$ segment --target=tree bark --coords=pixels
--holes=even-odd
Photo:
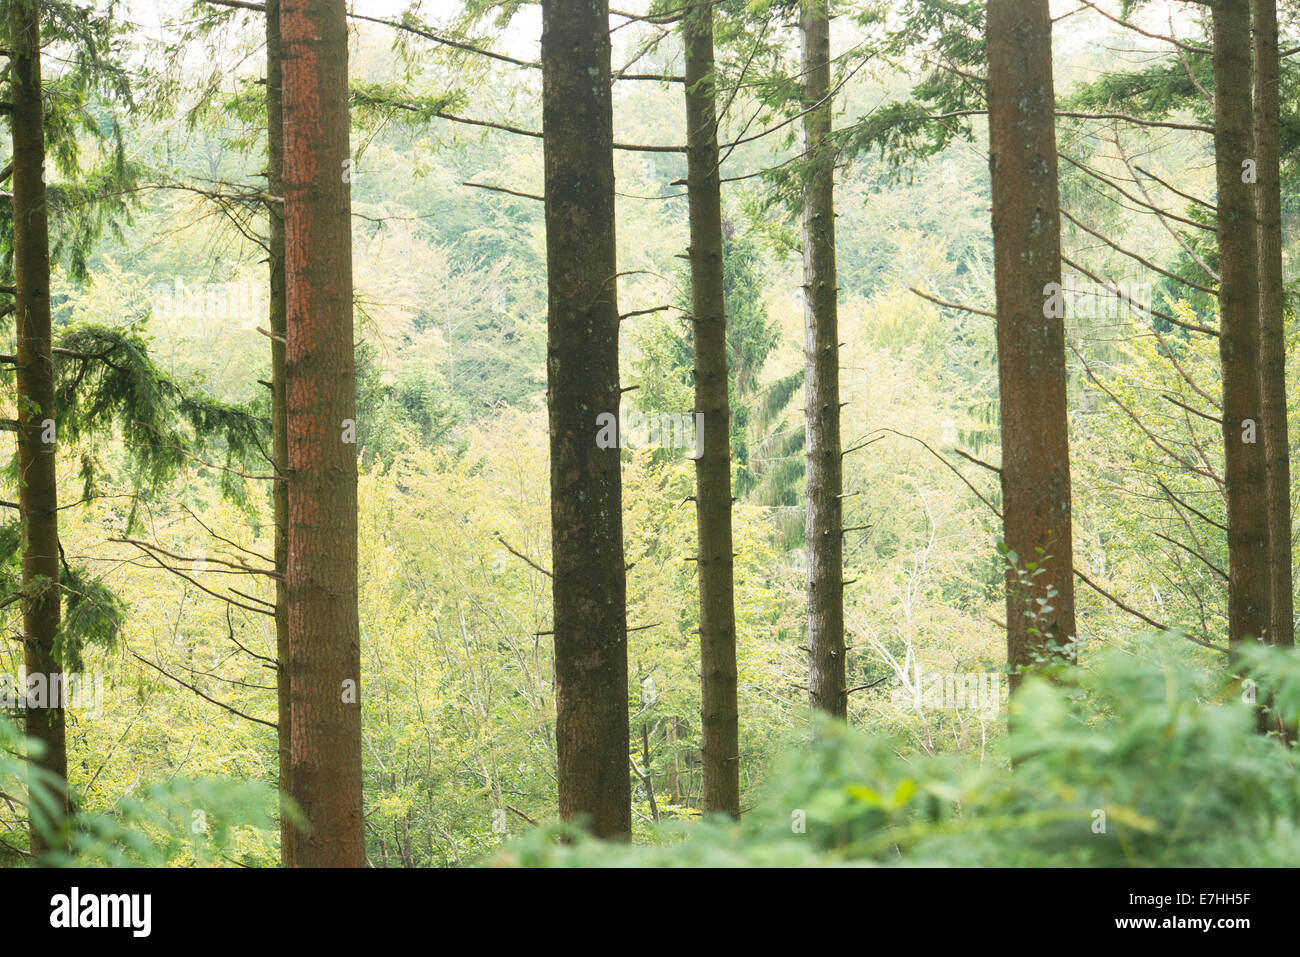
[[[989,0],[987,14],[990,153],[1001,427],[1004,542],[1007,549],[1006,606],[1008,661],[1013,686],[1022,670],[1047,654],[1060,655],[1076,636],[1072,546],[1071,491],[1063,310],[1054,309],[1048,299],[1061,282],[1060,233],[1051,24],[1047,0]]]
[[[740,816],[736,638],[734,593],[729,387],[720,179],[715,90],[712,0],[704,0],[686,12],[684,19],[688,179],[693,328],[695,412],[703,432],[701,456],[696,460],[698,555],[700,618],[703,811]]]
[[[619,413],[618,314],[608,0],[544,0],[542,49],[545,205],[548,273],[548,378],[555,657],[557,766],[560,813],[565,820],[579,820],[598,837],[627,838],[631,830],[626,608],[619,449],[598,447],[599,416]]]
[[[1258,267],[1261,400],[1261,429],[1264,442],[1267,508],[1269,611],[1266,641],[1284,647],[1294,647],[1294,622],[1292,558],[1292,530],[1287,401],[1279,141],[1280,115],[1280,88],[1277,9],[1276,0],[1255,0],[1254,48],[1255,56],[1255,84],[1254,125],[1257,180],[1254,189],[1258,227]]]
[[[268,250],[269,278],[268,316],[271,334],[272,453],[277,481],[273,483],[274,545],[275,570],[280,577],[276,582],[275,615],[276,637],[279,777],[278,786],[282,795],[292,795],[291,733],[292,719],[289,655],[288,598],[287,594],[289,509],[287,407],[285,367],[287,331],[285,292],[285,233],[283,205],[274,201],[268,203],[269,235]],[[283,197],[284,149],[282,51],[280,28],[280,0],[266,0],[268,162],[267,191],[273,197]],[[293,844],[296,832],[285,813],[282,801],[280,827],[281,867],[293,867]]]
[[[1229,565],[1229,646],[1251,639],[1262,639],[1268,630],[1269,602],[1267,478],[1261,422],[1259,350],[1260,342],[1258,255],[1254,186],[1246,182],[1246,161],[1255,159],[1252,124],[1250,0],[1216,0],[1213,10],[1213,61],[1215,96],[1215,139],[1220,277],[1219,297]]]
[[[668,722],[666,733],[666,740],[671,756],[671,764],[667,773],[666,789],[671,803],[678,806],[682,803],[680,781],[680,762],[677,750],[678,735],[676,718],[671,718]]]
[[[67,815],[67,763],[62,671],[57,643],[61,612],[55,428],[48,219],[44,166],[46,160],[43,111],[39,4],[30,0],[11,0],[9,12],[13,155],[12,169],[17,356],[19,504],[23,532],[22,563],[24,654],[29,693],[25,711],[25,734],[45,746],[36,763],[59,779],[63,788],[63,816]],[[33,855],[49,851],[52,845],[32,825],[29,841]],[[44,683],[43,695],[33,696],[34,681]]]
[[[292,720],[291,757],[292,792],[312,830],[293,841],[296,866],[365,866],[362,806],[359,628],[357,602],[357,484],[351,242],[347,24],[344,0],[282,0],[285,246],[287,423],[289,464],[288,615]]]
[[[838,298],[833,191],[835,156],[830,140],[831,128],[829,19],[826,0],[801,0],[800,12],[803,76],[804,144],[809,160],[803,191],[803,239],[805,318],[806,535],[809,677],[811,707],[841,720],[847,717],[846,671],[843,608],[842,516],[842,455],[840,425]]]

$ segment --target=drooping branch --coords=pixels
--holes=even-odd
[[[219,558],[208,556],[197,558],[185,556],[169,551],[160,547],[128,538],[109,538],[111,542],[151,547],[160,554],[177,561],[186,562],[193,564],[198,563],[219,565],[231,570],[224,572],[215,572],[226,574],[254,574],[261,575],[278,580],[281,576],[271,570],[255,568],[246,564],[235,563]]]
[[[250,612],[274,617],[274,612],[244,603],[208,588],[189,575],[169,564],[153,552],[153,546],[137,541],[129,541],[132,545],[139,549],[150,558],[161,568],[187,581],[206,594],[212,597]]]
[[[913,287],[908,287],[911,292],[924,299],[945,308],[951,308],[996,319],[996,314],[991,311],[944,300]]]
[[[1161,479],[1156,478],[1157,485],[1170,500],[1226,534],[1227,527],[1211,518],[1174,493],[1168,487]]]
[[[508,551],[531,567],[535,570],[548,577],[553,577],[553,573],[514,548],[501,536],[497,534],[497,541]]]
[[[1176,221],[1188,226],[1213,233],[1215,227],[1170,212],[1152,203],[1149,197],[1141,199],[1126,190],[1113,179],[1059,151],[1058,156],[1087,175],[1108,186],[1136,205],[1146,208],[1161,217]],[[1135,184],[1142,190],[1140,182],[1134,177]]]
[[[925,441],[916,436],[886,427],[880,427],[876,431],[893,434],[910,440],[922,446],[963,482],[990,511],[1001,520],[1003,516],[1001,511],[987,498],[949,461]]]
[[[1131,22],[1111,14],[1090,0],[1077,0],[1082,4],[1114,23],[1142,36],[1170,44],[1181,51],[1198,54],[1208,54],[1212,52],[1208,47],[1201,47],[1188,44],[1173,37],[1159,34],[1142,28]]]
[[[1217,337],[1220,333],[1214,328],[1182,320],[1168,313],[1151,308],[1124,295],[1123,291],[1117,286],[1102,279],[1095,273],[1062,254],[1061,261],[1064,263],[1120,297],[1135,309],[1161,319],[1173,325],[1192,331]]]
[[[1177,188],[1140,165],[1134,164],[1133,168],[1138,172],[1157,183],[1169,191],[1212,212],[1217,212],[1217,207],[1212,203]]]
[[[127,649],[130,654],[139,661],[155,670],[177,684],[191,691],[203,699],[222,708],[228,712],[246,720],[274,729],[278,729],[278,724],[248,714],[205,693],[195,686],[170,673],[161,666],[143,657],[131,649]]]
[[[1159,266],[1137,253],[1127,249],[1121,246],[1101,233],[1087,226],[1062,207],[1060,213],[1077,227],[1105,244],[1116,251],[1167,278],[1173,281],[1210,296],[1216,295],[1216,290],[1191,281]]]
[[[1207,478],[1214,482],[1218,488],[1223,489],[1223,479],[1210,470],[1200,467],[1171,449],[1145,425],[1135,413],[1110,389],[1102,381],[1095,373],[1085,358],[1071,342],[1070,348],[1083,366],[1086,374],[1130,419],[1156,447],[1176,463],[1189,471]]]
[[[1200,561],[1209,569],[1221,578],[1224,582],[1228,582],[1228,574],[1216,565],[1205,555],[1201,551],[1153,529],[1152,533],[1158,538],[1171,544],[1187,553]]]

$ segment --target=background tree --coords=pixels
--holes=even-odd
[[[285,267],[287,332],[286,367],[289,482],[288,595],[292,724],[291,777],[294,796],[312,830],[294,841],[294,863],[300,866],[365,866],[361,765],[360,644],[357,604],[357,484],[350,194],[351,170],[348,111],[348,32],[344,0],[282,0],[281,11],[284,147]]]
[[[1267,425],[1262,426],[1260,359],[1260,293],[1258,285],[1258,237],[1254,186],[1251,165],[1257,169],[1252,126],[1250,6],[1248,0],[1216,0],[1213,10],[1215,116],[1214,135],[1218,217],[1220,345],[1223,387],[1224,480],[1227,505],[1229,644],[1234,645],[1248,639],[1263,640],[1269,621],[1268,523],[1266,457]]]
[[[26,712],[26,734],[44,747],[37,761],[66,787],[67,769],[62,665],[56,648],[61,612],[56,456],[55,382],[50,299],[50,257],[45,172],[45,122],[42,96],[40,4],[18,0],[9,6],[9,26],[13,144],[14,234],[14,269],[16,281],[19,501],[23,532],[22,569],[23,634],[29,691]],[[30,841],[34,855],[48,850],[42,831],[33,824]]]
[[[803,188],[803,236],[805,316],[806,507],[808,688],[813,709],[843,720],[847,714],[843,581],[843,498],[838,307],[839,292],[836,265],[834,185],[836,155],[831,134],[833,114],[828,3],[824,0],[802,0],[799,7],[802,53],[804,149],[808,156]]]
[[[1257,176],[1254,191],[1258,232],[1259,334],[1261,389],[1260,416],[1265,459],[1268,539],[1269,619],[1265,640],[1284,647],[1294,646],[1294,605],[1291,554],[1292,539],[1291,482],[1286,384],[1286,346],[1281,179],[1279,143],[1281,122],[1277,5],[1275,0],[1254,0],[1253,46],[1254,54],[1254,133]]]
[[[1052,24],[1046,0],[1029,3],[989,0],[987,20],[989,133],[1002,447],[1001,477],[1006,568],[1007,662],[1014,676],[1052,646],[1069,647],[1076,636],[1066,373],[1063,312],[1052,304],[1053,290],[1061,289],[1060,228],[1051,32]]]
[[[716,82],[713,45],[713,13],[711,3],[697,3],[685,12],[682,24],[685,48],[688,185],[690,192],[690,249],[696,428],[704,427],[701,454],[696,461],[697,487],[696,495],[700,607],[702,767],[704,811],[740,815],[735,615],[734,600],[729,382],[723,229],[716,110]]]
[[[612,115],[608,0],[547,0],[543,6],[542,56],[548,310],[548,403],[551,441],[551,513],[557,764],[560,814],[581,821],[601,838],[627,837],[631,828],[630,804],[626,594],[619,450],[597,445],[602,413],[618,418],[620,402]]]
[[[276,477],[272,489],[275,532],[274,544],[275,590],[275,615],[277,676],[277,726],[279,769],[278,786],[282,795],[292,795],[292,722],[288,599],[289,489],[286,361],[287,327],[285,274],[283,78],[283,60],[279,0],[266,0],[265,20],[266,32],[267,193],[274,198],[267,202],[268,229],[268,323],[271,336],[271,415],[273,470]],[[282,807],[280,825],[281,867],[294,865],[293,849],[296,829]]]

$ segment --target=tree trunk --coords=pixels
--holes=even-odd
[[[1294,639],[1289,448],[1288,438],[1279,143],[1280,118],[1278,29],[1276,0],[1255,0],[1254,50],[1255,54],[1255,157],[1257,164],[1257,181],[1254,188],[1258,221],[1258,268],[1261,395],[1261,425],[1264,443],[1267,507],[1269,612],[1266,641],[1277,646],[1294,647]]]
[[[289,637],[287,583],[288,561],[288,441],[286,412],[285,343],[287,336],[284,261],[285,257],[284,207],[274,201],[268,204],[269,234],[269,322],[271,334],[272,450],[275,474],[280,478],[273,485],[274,541],[275,570],[280,577],[276,583],[275,616],[276,637],[279,777],[278,786],[282,795],[292,795],[291,752],[292,711],[289,672]],[[280,32],[280,0],[266,0],[268,158],[268,194],[283,197],[284,128],[283,123],[282,50]],[[281,867],[293,867],[293,844],[296,832],[282,806],[280,823]]]
[[[579,819],[599,837],[626,838],[631,831],[625,565],[623,549],[620,456],[619,449],[598,447],[598,431],[608,414],[617,422],[620,401],[610,49],[607,0],[544,0],[542,46],[544,162],[548,276],[548,397],[550,445],[557,762],[560,813],[565,820]]]
[[[1263,639],[1268,628],[1269,602],[1267,483],[1264,442],[1260,441],[1260,325],[1254,185],[1249,184],[1244,162],[1254,159],[1252,122],[1250,0],[1217,0],[1213,10],[1213,59],[1215,98],[1215,142],[1220,272],[1219,296],[1229,564],[1229,646],[1248,639]]]
[[[1060,235],[1051,26],[1047,0],[989,0],[987,14],[990,151],[1002,453],[1001,473],[1007,558],[1006,601],[1008,664],[1014,686],[1021,668],[1032,666],[1036,658],[1072,642],[1076,634],[1072,547],[1071,492],[1063,310],[1054,308],[1049,297],[1061,282]]]
[[[846,671],[843,608],[842,524],[842,458],[840,424],[838,297],[833,193],[835,156],[830,139],[831,125],[829,21],[826,0],[802,0],[800,24],[802,44],[804,146],[808,154],[808,168],[803,189],[803,243],[805,314],[806,534],[809,677],[811,707],[841,720],[847,717]]]
[[[291,759],[292,792],[312,830],[293,841],[295,866],[365,866],[362,801],[359,628],[357,602],[357,485],[351,243],[347,25],[344,0],[282,0],[285,241],[287,335],[286,372],[289,469],[288,615],[292,720]]]
[[[45,152],[39,5],[31,0],[11,0],[9,13],[11,45],[10,62],[12,85],[14,266],[16,282],[16,306],[19,503],[23,531],[22,564],[24,655],[29,693],[25,713],[26,735],[42,743],[45,749],[36,763],[59,779],[63,788],[63,816],[67,813],[65,716],[62,704],[64,679],[56,646],[61,614],[54,395],[47,198],[44,176]],[[33,825],[29,838],[33,855],[52,849]]]
[[[696,421],[703,430],[702,453],[696,461],[699,595],[700,611],[703,810],[739,816],[739,756],[733,554],[729,387],[723,260],[723,238],[715,92],[712,0],[697,2],[684,18],[690,248]]]
[[[666,739],[671,756],[671,763],[668,771],[666,787],[670,802],[674,805],[682,804],[680,781],[680,762],[677,747],[678,740],[677,719],[672,717],[667,724]]]

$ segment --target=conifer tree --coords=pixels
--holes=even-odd
[[[1002,452],[1003,536],[1006,571],[1007,657],[1013,680],[1038,657],[1071,648],[1076,633],[1073,579],[1073,557],[1064,314],[1058,307],[1061,284],[1060,227],[1050,13],[1047,0],[990,0],[987,11],[989,150],[991,175]]]
[[[294,840],[295,866],[365,866],[362,808],[360,645],[357,597],[357,467],[350,192],[351,172],[348,95],[348,33],[344,0],[281,0],[281,21],[284,147],[285,273],[287,332],[286,375],[289,472],[288,615],[292,722],[291,793],[306,817],[309,831]]]
[[[1257,225],[1261,399],[1261,430],[1265,456],[1268,547],[1269,617],[1265,638],[1269,643],[1291,648],[1294,644],[1291,488],[1286,385],[1285,292],[1283,269],[1283,240],[1280,153],[1280,72],[1277,0],[1254,0],[1254,130],[1257,173],[1254,191]]]
[[[696,461],[698,554],[701,666],[702,792],[704,810],[739,817],[739,755],[732,510],[729,381],[723,230],[717,129],[712,4],[695,2],[684,14],[686,108],[692,305],[691,319],[695,354],[694,382],[697,429],[703,427],[702,453]]]
[[[35,0],[12,0],[9,11],[9,23],[13,150],[15,317],[17,348],[19,507],[23,530],[22,569],[23,639],[28,691],[25,733],[43,747],[37,762],[66,785],[67,765],[64,709],[62,703],[63,670],[56,647],[61,611],[56,459],[57,433],[50,292],[50,254],[45,173],[46,156],[41,59],[41,8]],[[48,850],[39,827],[30,829],[33,855]]]
[[[620,401],[610,45],[608,0],[544,0],[542,56],[545,208],[548,279],[548,378],[557,769],[560,813],[605,838],[627,838],[631,831],[626,599],[620,463],[618,443],[597,443],[602,425],[618,421]]]
[[[813,708],[838,719],[847,717],[846,657],[843,598],[843,491],[839,370],[838,285],[836,264],[834,200],[835,148],[831,137],[832,106],[829,10],[827,0],[800,0],[804,145],[808,157],[803,189],[803,236],[805,319],[806,520],[805,533],[807,556],[806,589],[808,617],[809,693]]]
[[[1261,426],[1259,251],[1255,199],[1257,169],[1252,122],[1250,0],[1216,0],[1213,7],[1213,50],[1215,102],[1215,154],[1219,264],[1220,355],[1223,389],[1224,486],[1227,504],[1229,645],[1265,638],[1269,617],[1268,527],[1266,458],[1267,424]]]

